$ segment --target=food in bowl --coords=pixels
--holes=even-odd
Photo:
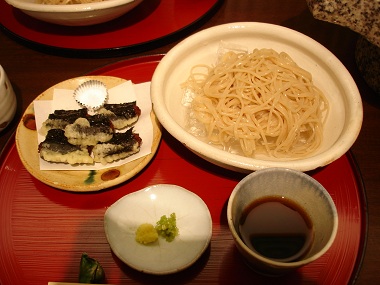
[[[346,153],[354,143],[360,131],[363,118],[363,111],[361,97],[355,82],[345,67],[331,52],[314,40],[305,35],[293,30],[272,24],[252,22],[237,22],[212,27],[193,34],[176,45],[165,55],[158,65],[153,75],[151,83],[151,94],[154,111],[162,126],[175,138],[196,154],[214,164],[228,169],[245,173],[269,167],[281,167],[307,171],[330,164]],[[294,158],[271,156],[265,153],[255,153],[255,157],[250,157],[218,148],[197,136],[189,133],[189,111],[191,105],[182,88],[181,84],[187,81],[192,67],[197,64],[215,65],[218,61],[221,42],[245,48],[250,51],[257,49],[270,49],[288,54],[297,65],[311,74],[313,83],[323,94],[329,107],[323,115],[323,125],[321,141],[317,149],[301,157]]]
[[[237,248],[249,267],[258,273],[268,276],[281,276],[317,260],[329,250],[333,244],[338,231],[339,218],[336,206],[328,191],[314,178],[302,172],[284,168],[268,168],[253,172],[242,179],[232,191],[227,204],[227,217],[228,225]]]
[[[28,15],[36,19],[49,23],[67,26],[86,26],[104,23],[117,18],[129,12],[139,5],[144,0],[111,0],[83,3],[79,4],[59,5],[54,4],[52,5],[37,3],[38,0],[5,0],[8,4]]]
[[[242,213],[239,224],[239,232],[244,243],[252,250],[264,257],[277,261],[286,262],[290,262],[299,260],[309,252],[314,238],[314,229],[313,224],[306,210],[301,206],[290,199],[282,196],[271,195],[256,200],[247,206]]]
[[[272,49],[255,49],[251,52],[243,51],[236,52],[231,50],[220,54],[216,64],[212,66],[198,64],[191,68],[190,75],[186,82],[182,84],[186,98],[190,100],[189,117],[189,132],[211,144],[228,151],[249,157],[254,157],[258,153],[263,153],[271,157],[294,159],[305,156],[316,151],[321,144],[323,136],[323,125],[329,109],[328,101],[324,95],[313,83],[311,74],[297,65],[287,53],[283,52],[278,53]]]

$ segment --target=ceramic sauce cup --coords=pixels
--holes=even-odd
[[[307,174],[297,171],[284,168],[268,168],[251,173],[239,182],[231,194],[228,202],[227,211],[228,224],[237,247],[248,265],[254,270],[264,275],[273,276],[279,276],[306,265],[322,256],[331,246],[336,236],[338,225],[338,215],[334,202],[325,188],[318,182]]]
[[[0,131],[6,128],[12,120],[14,116],[16,111],[17,103],[16,97],[11,84],[4,70],[0,64]]]

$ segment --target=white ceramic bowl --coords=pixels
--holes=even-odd
[[[203,30],[188,37],[171,49],[160,62],[154,73],[151,84],[151,93],[154,110],[160,122],[167,131],[195,153],[209,161],[223,167],[237,171],[248,172],[269,167],[282,167],[305,171],[311,170],[328,164],[345,154],[355,141],[361,129],[363,114],[361,97],[353,79],[345,67],[331,52],[314,40],[296,31],[283,27],[265,23],[243,22],[226,24]],[[298,65],[312,74],[314,84],[325,94],[330,104],[330,111],[324,129],[324,139],[318,151],[311,156],[302,159],[282,161],[267,157],[251,158],[229,153],[203,142],[192,135],[185,130],[187,107],[181,103],[184,92],[179,85],[187,80],[191,66],[202,63],[212,65],[217,61],[217,51],[221,41],[246,47],[251,51],[255,48],[268,48],[288,53]]]
[[[4,130],[9,124],[15,116],[17,105],[17,100],[13,88],[7,75],[2,66],[0,64],[0,131]]]
[[[174,273],[185,269],[196,262],[209,245],[212,233],[212,222],[210,213],[206,205],[199,196],[179,186],[167,184],[159,184],[128,194],[117,201],[107,209],[104,219],[105,230],[106,236],[112,250],[118,258],[131,267],[141,272],[158,275]],[[179,233],[172,242],[168,242],[162,238],[152,244],[142,245],[135,240],[136,229],[142,224],[147,223],[154,225],[164,214],[168,217],[173,211],[176,215],[176,220]]]
[[[282,275],[298,268],[306,265],[316,260],[329,250],[335,239],[338,227],[338,215],[336,207],[331,197],[326,189],[317,181],[310,176],[302,172],[283,168],[268,168],[251,173],[239,182],[231,193],[227,207],[227,216],[228,224],[237,247],[251,268],[265,275]],[[301,257],[293,261],[281,261],[268,258],[253,250],[244,243],[240,229],[240,223],[243,213],[256,201],[275,196],[280,197],[292,202],[291,206],[294,211],[294,205],[304,210],[309,218],[312,225],[313,236],[311,245],[306,253]],[[289,222],[290,218],[287,216],[286,220],[280,222],[279,228],[275,233],[278,234],[284,230],[287,234],[293,224]],[[275,214],[272,210],[270,217],[259,217],[266,220],[262,226],[264,227],[271,223],[271,219]],[[276,217],[275,224],[282,217]],[[280,229],[281,225],[285,225],[284,229]],[[281,211],[281,215],[286,215]]]
[[[123,15],[131,10],[141,3],[144,0],[109,0],[98,2],[83,4],[59,5],[48,5],[37,3],[37,0],[6,0],[7,3],[27,14],[30,16],[43,21],[60,25],[73,26],[84,26],[102,23],[112,20]]]

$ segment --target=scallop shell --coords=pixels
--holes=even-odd
[[[93,111],[98,109],[103,106],[106,102],[108,98],[108,91],[106,86],[103,82],[96,80],[90,80],[81,84],[75,89],[74,93],[74,97],[77,102],[88,109]]]

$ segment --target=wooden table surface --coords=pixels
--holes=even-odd
[[[358,38],[357,34],[346,28],[314,19],[303,0],[286,0],[282,1],[274,0],[226,0],[216,12],[201,26],[192,32],[225,23],[241,21],[252,21],[272,23],[288,27],[308,35],[326,47],[339,58],[350,72],[357,84],[363,100],[364,114],[364,120],[361,132],[357,140],[351,149],[360,169],[365,186],[368,204],[369,227],[365,257],[356,284],[376,284],[380,278],[380,272],[378,268],[380,249],[378,238],[380,234],[380,147],[379,116],[380,98],[366,85],[359,72],[354,60],[355,45]],[[83,75],[102,66],[133,57],[146,55],[167,53],[176,43],[175,39],[154,49],[131,55],[114,57],[90,58],[77,58],[41,52],[27,47],[4,32],[0,32],[0,62],[10,79],[18,98],[18,107],[16,116],[9,127],[4,131],[0,133],[0,148],[1,150],[13,133],[23,112],[36,96],[53,85],[67,79]],[[186,37],[190,32],[188,32],[181,37]]]

